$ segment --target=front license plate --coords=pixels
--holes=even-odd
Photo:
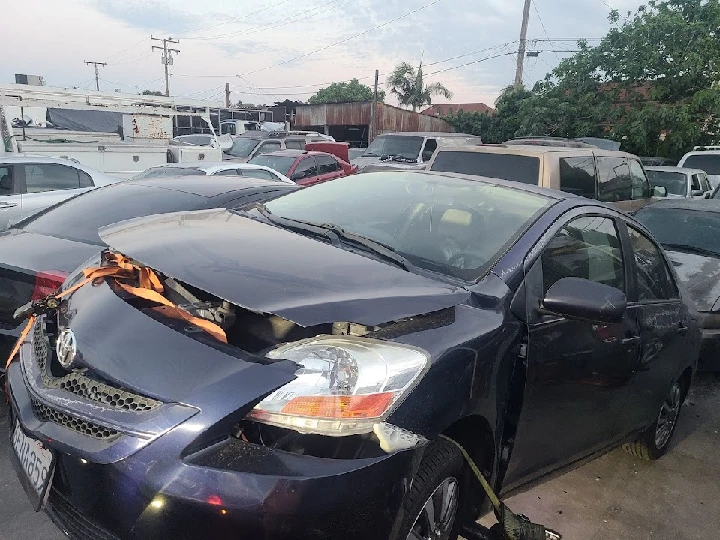
[[[36,510],[40,509],[44,501],[52,476],[54,464],[54,453],[39,441],[25,434],[17,420],[12,438],[13,449],[19,461],[21,469],[25,474],[27,482],[23,482]]]

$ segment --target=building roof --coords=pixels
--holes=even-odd
[[[431,116],[445,116],[452,112],[455,113],[460,110],[470,113],[471,112],[475,112],[492,114],[496,111],[491,107],[483,103],[467,103],[463,104],[440,104],[432,105],[420,113]]]

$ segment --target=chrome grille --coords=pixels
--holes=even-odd
[[[44,320],[38,320],[35,326],[33,334],[33,351],[41,373],[43,384],[48,388],[57,388],[67,391],[83,398],[115,408],[123,410],[142,412],[151,411],[160,406],[161,402],[147,397],[138,395],[99,381],[85,375],[81,372],[73,372],[59,378],[50,377],[47,368],[47,363],[52,354],[44,328]]]
[[[114,429],[87,421],[63,412],[54,409],[41,403],[35,399],[31,397],[31,404],[34,415],[42,422],[52,422],[79,433],[96,439],[108,441],[117,438],[121,433]]]

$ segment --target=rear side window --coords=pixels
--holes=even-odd
[[[287,149],[291,149],[304,150],[305,148],[305,140],[303,139],[288,139],[285,141],[286,147]]]
[[[625,158],[621,158],[601,156],[597,156],[596,159],[598,175],[598,200],[605,202],[612,202],[630,200],[632,193],[629,167]]]
[[[80,188],[80,179],[78,174],[78,170],[67,166],[56,164],[33,164],[25,166],[26,184],[26,189],[28,193],[36,193],[50,191],[76,189]]]
[[[594,199],[596,195],[596,183],[594,159],[592,155],[585,157],[580,157],[560,158],[559,162],[560,174],[560,189],[562,191],[585,197]]]
[[[266,141],[261,144],[258,153],[267,153],[279,150],[281,149],[281,143],[278,141]]]
[[[631,184],[631,195],[633,200],[637,199],[650,198],[650,186],[644,170],[640,162],[633,160],[629,160],[629,165]]]
[[[544,251],[542,257],[544,292],[560,279],[567,277],[581,278],[611,286],[625,292],[625,281],[623,260],[620,240],[613,220],[605,217],[587,216],[574,219],[563,227],[550,242]]]
[[[700,191],[701,189],[701,185],[697,174],[693,174],[692,177],[692,185],[691,189],[694,191]]]
[[[678,297],[678,291],[665,261],[656,245],[646,236],[635,228],[628,226],[628,231],[633,249],[637,272],[638,301],[664,300]]]
[[[538,157],[520,155],[479,152],[445,151],[440,150],[437,154],[430,170],[444,172],[450,172],[496,178],[529,184],[538,185],[540,161]]]
[[[0,196],[14,194],[12,172],[12,167],[8,166],[0,166]]]
[[[241,169],[242,176],[266,180],[271,180],[275,181],[280,179],[268,171],[261,169]]]
[[[85,171],[78,170],[78,172],[80,183],[80,187],[83,188],[90,187],[94,187],[94,184],[90,175],[84,172]]]

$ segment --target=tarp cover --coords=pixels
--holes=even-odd
[[[60,129],[76,131],[110,133],[116,133],[122,136],[122,113],[106,111],[76,110],[49,108],[47,110],[47,120],[53,124],[56,129]]]

